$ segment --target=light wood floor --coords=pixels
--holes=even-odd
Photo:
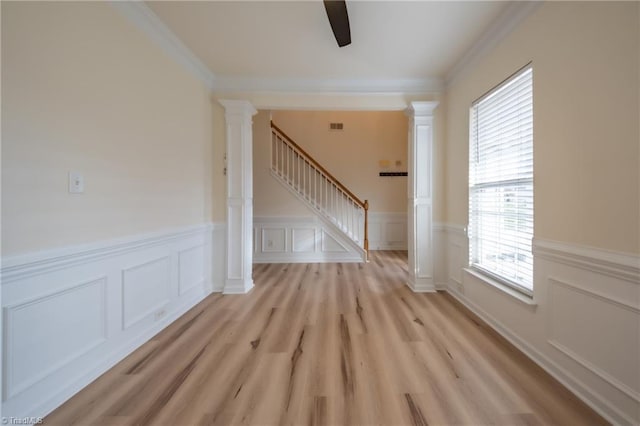
[[[406,286],[406,252],[373,252],[371,264],[267,264],[254,266],[255,288],[247,295],[212,295],[44,419],[46,424],[173,425],[218,424],[383,425],[472,424],[536,425],[540,424],[575,425],[605,424],[597,415],[533,363],[491,331],[446,294],[413,294]]]

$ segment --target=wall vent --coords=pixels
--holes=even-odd
[[[332,130],[343,130],[343,123],[339,123],[335,122],[336,123],[331,122],[333,123],[329,123],[329,129]]]

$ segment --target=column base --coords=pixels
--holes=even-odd
[[[435,284],[432,278],[411,278],[405,283],[413,292],[420,293],[431,293],[436,292]]]
[[[223,290],[223,294],[245,294],[249,292],[254,286],[253,279],[242,280],[244,279],[227,279]]]

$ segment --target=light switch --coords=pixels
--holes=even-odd
[[[80,172],[70,171],[69,174],[69,193],[84,193],[84,177]]]

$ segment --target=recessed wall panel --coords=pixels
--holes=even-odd
[[[395,222],[391,222],[386,224],[386,231],[385,240],[392,244],[404,243],[406,240],[406,225],[403,223]]]
[[[286,252],[286,228],[262,228],[262,252]]]
[[[640,307],[610,298],[604,295],[584,289],[575,284],[551,278],[549,298],[551,309],[549,320],[549,343],[576,361],[582,364],[621,390],[640,398],[640,332]]]
[[[347,251],[344,246],[342,246],[339,242],[326,232],[322,231],[322,252],[345,252]]]
[[[292,228],[292,251],[300,253],[311,253],[315,252],[315,228]]]
[[[106,277],[97,280],[77,285],[65,290],[20,304],[5,307],[6,323],[5,347],[7,371],[7,394],[9,398],[99,345],[106,340]]]
[[[424,219],[416,221],[416,240],[417,248],[416,253],[418,254],[416,259],[417,265],[417,276],[420,278],[429,278],[433,276],[433,270],[432,237],[431,205],[419,205],[414,208],[416,208],[416,217],[421,217]]]
[[[122,275],[123,321],[123,329],[128,328],[135,324],[167,303],[170,298],[170,259],[168,256],[157,259],[123,270]]]
[[[178,257],[179,281],[179,294],[181,295],[204,282],[204,246],[197,246],[179,252]]]

